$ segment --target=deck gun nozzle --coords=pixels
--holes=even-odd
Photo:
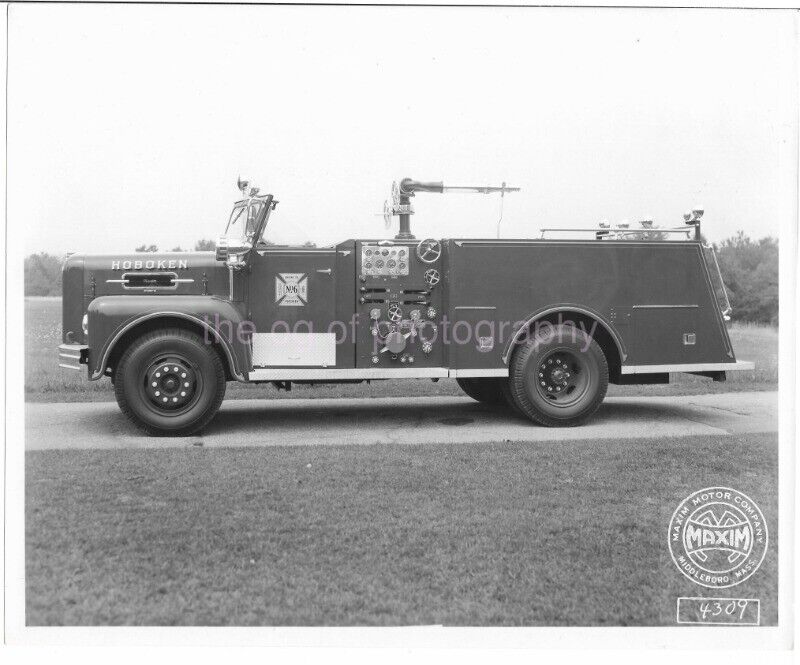
[[[416,181],[410,178],[405,178],[398,184],[394,182],[392,190],[392,206],[386,203],[384,210],[384,217],[388,226],[391,221],[391,216],[396,215],[400,217],[400,230],[395,239],[415,239],[410,230],[410,215],[414,213],[409,199],[418,192],[437,193],[479,193],[484,194],[501,193],[501,200],[506,192],[519,192],[520,188],[507,186],[504,181],[501,186],[445,186],[443,182],[426,182]]]

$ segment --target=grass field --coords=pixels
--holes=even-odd
[[[61,328],[61,302],[59,298],[27,298],[25,305],[26,346],[25,351],[25,388],[27,400],[40,402],[93,401],[114,400],[110,380],[88,381],[85,373],[61,368],[57,364],[57,347],[60,342]],[[680,374],[673,375],[673,382],[668,385],[644,386],[610,386],[609,395],[663,395],[746,390],[777,390],[778,370],[778,328],[746,324],[734,324],[729,331],[738,358],[755,361],[757,370],[750,372],[732,372],[725,383],[714,383],[708,379]],[[433,395],[455,395],[462,394],[454,380],[442,380],[437,382],[414,380],[400,380],[358,384],[305,386],[296,385],[291,392],[279,392],[270,386],[260,386],[229,383],[226,398],[366,397]]]
[[[718,595],[761,599],[763,624],[777,621],[777,435],[586,442],[408,446],[324,446],[265,448],[30,452],[26,457],[26,542],[27,624],[245,625],[376,624],[515,625],[674,625],[676,597],[703,595],[703,590],[677,572],[667,550],[667,526],[677,503],[696,489],[714,485],[733,486],[751,496],[763,509],[770,530],[767,557],[753,578]]]

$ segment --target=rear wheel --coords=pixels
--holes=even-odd
[[[223,400],[226,386],[225,371],[219,356],[213,347],[204,343],[198,335],[181,329],[165,329],[151,332],[134,341],[122,356],[116,368],[114,386],[116,399],[122,411],[140,428],[151,435],[166,436],[187,436],[201,429],[212,420]]]
[[[501,391],[504,401],[509,408],[517,415],[524,418],[528,417],[520,408],[517,404],[512,390],[510,377],[502,379],[501,386]]]
[[[501,404],[505,403],[502,384],[507,379],[503,378],[492,377],[490,378],[457,378],[456,380],[459,386],[467,395],[480,402],[491,404]]]
[[[546,334],[540,334],[529,340],[515,352],[510,364],[510,377],[509,386],[515,403],[521,412],[536,423],[547,426],[574,426],[582,423],[595,413],[605,396],[608,385],[608,365],[604,354],[599,346],[589,335],[573,326],[555,326]]]

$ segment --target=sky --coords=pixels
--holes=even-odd
[[[788,12],[690,10],[12,5],[9,18],[8,141],[8,224],[26,228],[26,252],[127,252],[144,243],[170,249],[222,234],[240,175],[280,199],[266,235],[275,242],[330,244],[353,237],[392,238],[380,214],[393,181],[408,177],[454,185],[514,185],[523,191],[505,196],[501,237],[537,237],[541,226],[579,227],[651,218],[661,226],[682,225],[681,213],[694,206],[704,206],[703,233],[718,241],[741,229],[752,236],[777,235],[796,196],[797,124],[796,18]],[[411,228],[418,237],[494,237],[500,209],[497,196],[418,194]]]

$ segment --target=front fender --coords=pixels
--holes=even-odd
[[[246,381],[245,375],[251,368],[251,349],[248,326],[241,325],[247,321],[243,311],[231,302],[212,296],[177,296],[128,295],[124,296],[102,296],[95,299],[88,306],[89,377],[94,381],[105,375],[111,355],[120,342],[135,334],[138,327],[147,325],[158,319],[187,321],[208,339],[220,344],[226,356],[232,376],[241,381]]]

